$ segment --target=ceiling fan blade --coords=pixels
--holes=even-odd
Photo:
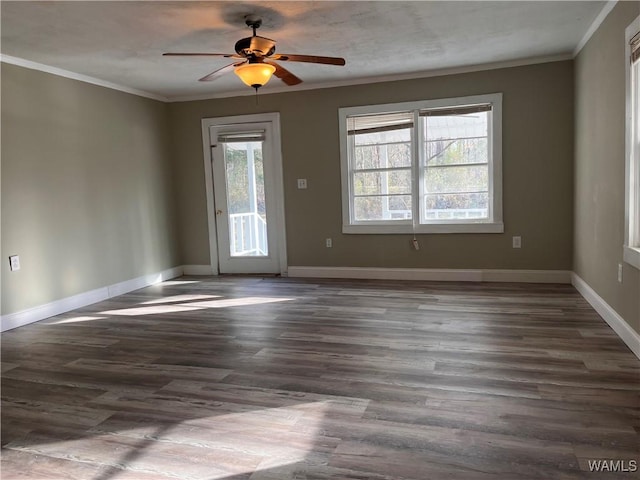
[[[206,81],[210,81],[214,80],[220,76],[227,73],[231,71],[236,67],[247,62],[239,62],[235,63],[229,64],[212,72],[209,74],[199,79],[199,81],[205,82]]]
[[[316,56],[308,55],[284,54],[278,54],[268,57],[273,60],[301,62],[323,64],[327,64],[340,66],[344,66],[346,63],[345,59],[337,57]]]
[[[288,70],[276,63],[266,61],[263,62],[272,65],[276,68],[274,75],[283,81],[286,85],[291,86],[296,85],[302,83],[301,79]]]
[[[236,54],[211,53],[204,53],[186,52],[178,53],[168,52],[161,55],[166,56],[215,56],[229,58],[245,58],[241,56]]]

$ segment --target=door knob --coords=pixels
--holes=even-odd
[[[222,210],[218,209],[217,211],[216,209],[216,215],[218,215],[218,216],[222,214],[223,213]]]

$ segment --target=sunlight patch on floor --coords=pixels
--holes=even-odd
[[[164,304],[111,310],[100,312],[103,315],[121,315],[130,316],[159,314],[174,313],[206,309],[236,307],[267,304],[292,301],[296,298],[272,297],[247,297],[243,298],[237,298],[202,301],[168,305]]]
[[[91,321],[104,319],[107,317],[89,316],[79,316],[75,317],[69,318],[53,321],[49,323],[56,325],[57,324],[67,324],[85,322],[89,322]]]
[[[236,298],[220,300],[197,302],[189,303],[192,305],[208,308],[219,308],[254,305],[275,303],[292,301],[296,298],[270,297],[246,297],[244,298]]]
[[[215,298],[220,298],[220,295],[193,295],[185,294],[183,295],[178,295],[151,300],[142,303],[145,305],[150,304],[173,303],[201,300],[207,300]]]
[[[174,313],[198,310],[202,310],[203,307],[190,306],[186,305],[156,305],[158,306],[137,307],[122,309],[104,311],[100,313],[104,315],[122,315],[129,316],[144,315],[159,314]]]
[[[331,401],[322,401],[274,408],[261,408],[257,406],[255,410],[196,418],[173,424],[147,422],[148,424],[129,429],[116,420],[108,419],[87,432],[87,436],[61,441],[48,442],[45,437],[27,434],[22,440],[11,442],[6,448],[65,460],[72,456],[77,462],[110,468],[100,478],[106,480],[134,474],[164,478],[187,478],[195,480],[220,480],[254,472],[277,473],[272,469],[294,469],[311,455],[317,442],[327,410],[331,408]]]

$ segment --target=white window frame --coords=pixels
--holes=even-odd
[[[626,101],[625,164],[625,241],[623,249],[623,257],[625,262],[640,269],[640,143],[638,105],[640,99],[635,97],[632,93],[633,82],[640,82],[640,78],[633,78],[630,43],[632,38],[640,32],[640,15],[627,27],[625,34],[625,79]]]
[[[343,234],[401,234],[424,233],[504,233],[502,202],[502,93],[400,103],[339,108],[339,126],[342,192]],[[442,220],[438,222],[420,223],[420,213],[418,205],[420,198],[422,173],[420,167],[420,136],[422,135],[418,120],[420,110],[474,105],[491,104],[492,108],[488,127],[489,131],[489,198],[489,219]],[[348,116],[381,114],[401,111],[414,111],[414,125],[412,133],[412,195],[413,212],[411,220],[370,221],[356,221],[353,217],[354,212],[351,179],[352,172],[349,155],[349,136],[347,130],[347,120]]]

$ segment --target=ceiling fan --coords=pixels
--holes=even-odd
[[[300,78],[274,61],[282,61],[301,62],[344,66],[346,62],[344,58],[322,56],[287,54],[276,54],[276,41],[257,35],[256,30],[262,25],[262,18],[248,14],[245,18],[245,24],[253,29],[253,35],[238,41],[235,45],[236,54],[212,53],[164,53],[163,56],[209,56],[230,58],[243,60],[225,66],[199,79],[199,81],[211,81],[232,70],[239,76],[244,83],[256,90],[267,83],[273,74],[289,86],[297,85],[302,82]]]

